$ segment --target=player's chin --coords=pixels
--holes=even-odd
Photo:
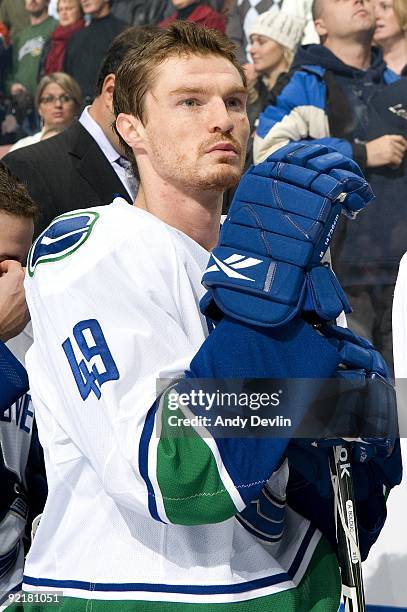
[[[236,186],[240,179],[242,174],[242,168],[240,164],[220,163],[208,173],[206,177],[207,189],[218,190],[225,190]]]

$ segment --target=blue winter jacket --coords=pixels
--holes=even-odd
[[[335,148],[343,154],[353,158],[362,168],[376,195],[376,202],[354,222],[341,221],[333,248],[333,259],[336,272],[344,285],[363,284],[394,284],[399,262],[407,246],[407,208],[401,203],[407,200],[407,166],[406,161],[397,169],[387,166],[376,168],[366,168],[366,142],[387,134],[401,134],[407,137],[407,122],[389,109],[399,103],[407,109],[407,79],[401,78],[386,67],[379,49],[373,49],[371,67],[365,71],[348,66],[321,44],[300,47],[290,72],[281,76],[271,94],[272,103],[260,116],[254,143],[254,162],[258,163],[287,142],[314,139],[318,142]],[[394,96],[394,104],[388,103]]]

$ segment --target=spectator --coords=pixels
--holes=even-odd
[[[228,36],[237,47],[237,56],[239,60],[249,72],[249,77],[253,78],[254,72],[250,64],[248,64],[248,46],[249,34],[252,26],[259,15],[269,10],[276,12],[282,10],[286,13],[293,14],[299,18],[304,19],[306,23],[302,40],[302,44],[314,43],[319,42],[318,36],[315,31],[312,19],[311,10],[312,0],[235,0],[230,9],[228,17],[226,32]]]
[[[40,71],[41,75],[54,73],[63,71],[64,62],[67,44],[73,35],[84,27],[83,13],[80,0],[59,0],[57,6],[59,24],[54,31],[51,37],[46,43],[43,48]]]
[[[57,135],[64,131],[65,127],[66,126],[50,126],[48,129],[44,130],[44,132],[41,140],[45,140],[52,137]]]
[[[48,6],[49,0],[25,0],[25,7],[30,16],[30,20],[31,24],[16,36],[13,46],[12,68],[9,79],[9,86],[11,94],[15,95],[20,92],[27,93],[34,98],[37,82],[37,78],[42,50],[46,40],[50,37],[57,24],[56,20],[48,16]]]
[[[24,547],[32,518],[41,511],[45,501],[46,491],[45,478],[36,431],[33,421],[33,409],[28,389],[28,379],[23,365],[25,353],[33,339],[26,327],[29,317],[24,288],[24,264],[31,244],[34,226],[33,221],[38,209],[23,186],[10,173],[4,165],[0,163],[0,489],[0,537],[1,547],[0,570],[0,607],[7,602],[7,594],[20,588],[23,573],[24,557]]]
[[[38,133],[19,140],[11,147],[10,152],[15,150],[38,142],[44,139],[45,133],[49,138],[49,133],[52,128],[65,129],[71,124],[81,107],[81,94],[79,86],[72,77],[64,73],[57,72],[42,78],[38,86],[35,99],[35,104],[42,123],[42,128]]]
[[[91,23],[85,28],[74,34],[68,44],[65,56],[64,71],[73,76],[80,85],[85,102],[89,103],[95,98],[95,87],[98,71],[105,55],[114,38],[126,27],[125,23],[120,21],[110,14],[109,0],[81,0],[82,8],[86,16],[91,17]]]
[[[13,43],[15,36],[30,25],[30,19],[25,7],[25,0],[2,0],[0,7],[0,21],[6,25],[10,32],[10,37]]]
[[[277,13],[271,10],[261,14],[251,28],[249,37],[250,43],[249,50],[257,76],[256,80],[249,90],[249,97],[248,112],[251,128],[253,128],[255,120],[268,104],[269,92],[274,85],[279,74],[288,70],[291,64],[297,47],[303,35],[305,22],[299,18],[281,11]]]
[[[0,22],[0,92],[3,93],[5,89],[5,80],[8,67],[9,59],[9,50],[10,38],[8,29],[4,23]]]
[[[127,29],[114,40],[100,69],[97,85],[97,96],[91,106],[86,108],[78,121],[74,121],[68,129],[59,135],[29,147],[7,154],[3,159],[14,175],[26,184],[32,197],[41,204],[40,218],[36,226],[36,234],[45,229],[53,218],[74,208],[84,208],[88,206],[109,204],[115,194],[121,194],[129,203],[133,202],[137,189],[135,178],[125,167],[124,155],[112,126],[114,119],[112,107],[112,98],[117,70],[126,53],[142,44],[150,37],[155,35],[157,28],[142,28],[135,27]]]
[[[164,17],[165,10],[168,4],[168,0],[115,0],[112,5],[111,12],[116,18],[125,22],[130,25],[138,26],[149,25],[157,25]]]
[[[407,142],[401,132],[395,133],[392,112],[377,111],[377,102],[395,87],[398,77],[385,66],[380,48],[371,46],[375,25],[373,5],[364,0],[316,0],[313,8],[316,28],[324,43],[300,48],[294,60],[292,73],[280,78],[272,92],[273,102],[261,116],[254,143],[254,158],[257,163],[291,140],[315,139],[318,143],[331,145],[342,153],[353,157],[363,168],[377,198],[376,204],[353,224],[343,222],[333,249],[334,267],[351,300],[354,311],[349,317],[349,325],[372,340],[388,361],[392,364],[391,319],[391,301],[398,265],[407,243],[407,215],[400,201],[407,197],[407,176],[404,158]],[[407,100],[407,82],[403,79],[399,83]]]
[[[376,19],[376,27],[374,35],[374,42],[382,48],[384,59],[389,68],[398,74],[407,73],[407,0],[375,0],[374,4]]]
[[[230,6],[235,0],[206,0],[206,3],[216,11],[220,13],[226,17],[228,13]],[[165,0],[165,8],[164,13],[162,19],[165,19],[171,15],[174,11],[174,6],[171,0]]]
[[[224,18],[221,14],[216,11],[205,2],[201,2],[200,0],[172,0],[172,3],[176,10],[167,18],[163,20],[160,24],[161,27],[166,27],[177,20],[184,20],[197,23],[204,26],[224,32],[226,26]]]

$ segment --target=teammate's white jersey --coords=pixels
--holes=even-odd
[[[122,609],[135,609],[135,602],[161,602],[223,603],[218,612],[228,609],[228,602],[251,601],[252,605],[244,610],[260,610],[265,604],[264,597],[272,596],[276,609],[287,609],[287,590],[296,588],[307,572],[313,554],[313,570],[318,569],[318,588],[326,588],[337,565],[320,541],[320,535],[304,518],[287,508],[282,539],[272,545],[259,542],[234,517],[219,523],[194,525],[176,524],[178,507],[184,503],[200,504],[205,497],[217,494],[204,492],[188,495],[188,483],[177,493],[178,463],[189,462],[193,471],[197,455],[206,457],[209,477],[239,511],[244,505],[213,444],[196,436],[185,448],[160,439],[160,427],[152,408],[157,395],[157,379],[182,376],[209,332],[197,305],[204,291],[200,282],[210,254],[186,235],[118,198],[109,206],[79,211],[57,218],[35,244],[29,256],[26,292],[33,323],[34,344],[26,357],[40,438],[44,447],[49,493],[44,513],[26,563],[25,590],[63,590],[67,597],[97,600],[123,600]],[[276,485],[287,478],[285,465],[272,479]],[[74,598],[71,610],[79,610],[79,600]],[[169,464],[174,473],[165,473]],[[328,572],[327,583],[322,568]]]
[[[30,394],[26,393],[15,403],[0,413],[0,486],[1,490],[0,507],[0,611],[8,603],[8,593],[20,590],[23,576],[24,556],[24,550],[23,541],[29,509],[25,493],[26,485],[26,472],[31,440],[33,421],[33,409]],[[7,342],[7,346],[16,358],[24,365],[26,351],[32,343],[32,332],[30,322],[19,335]]]

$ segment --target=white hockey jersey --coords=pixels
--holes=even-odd
[[[26,356],[40,439],[44,448],[49,490],[46,506],[26,563],[24,589],[29,591],[56,590],[65,593],[67,610],[84,610],[91,599],[93,611],[110,609],[107,601],[120,600],[120,610],[159,610],[178,611],[188,604],[216,605],[216,612],[228,611],[230,602],[239,603],[237,610],[336,610],[340,589],[337,562],[324,540],[309,522],[287,507],[282,538],[276,543],[264,543],[254,537],[232,515],[245,506],[210,439],[201,439],[198,432],[180,444],[160,440],[159,413],[152,410],[157,394],[157,379],[181,377],[209,332],[197,305],[203,292],[200,281],[210,255],[188,236],[118,198],[109,206],[74,212],[57,218],[38,239],[29,256],[26,292],[33,323],[34,345]],[[211,524],[181,524],[189,512],[211,512],[217,503],[232,506],[231,519]],[[285,464],[272,479],[277,486],[287,479]],[[205,478],[194,473],[198,461],[207,466]]]
[[[0,485],[1,489],[0,508],[0,611],[9,603],[8,595],[20,590],[22,582],[24,561],[24,547],[23,542],[25,534],[29,508],[25,493],[26,485],[26,471],[30,448],[33,424],[33,408],[30,394],[26,393],[17,402],[0,413]],[[31,326],[30,324],[16,337],[7,342],[7,346],[17,359],[24,365],[26,351],[32,343],[32,335]]]

